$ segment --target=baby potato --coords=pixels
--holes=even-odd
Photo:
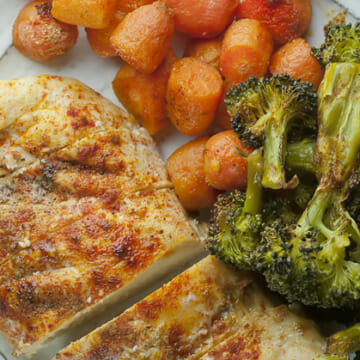
[[[27,4],[19,13],[14,23],[12,34],[14,46],[24,55],[39,62],[47,62],[63,54],[75,45],[78,35],[78,30],[76,26],[63,23],[56,20],[51,14],[51,2],[44,0],[36,0]]]
[[[247,18],[256,19],[262,22],[270,31],[276,46],[282,45],[297,37],[303,35],[310,23],[312,15],[312,9],[311,0],[270,0],[266,1],[262,0],[241,0],[237,12],[237,18]]]
[[[208,128],[214,119],[216,110],[222,93],[223,81],[219,73],[214,67],[194,58],[184,58],[176,62],[173,67],[170,76],[167,89],[167,103],[170,120],[179,131],[186,135],[198,135]]]
[[[204,157],[205,145],[209,138],[209,135],[203,135],[183,145],[174,152],[169,158],[167,162],[167,168],[170,178],[174,185],[175,190],[183,206],[188,210],[192,211],[197,210],[211,206],[216,200],[218,192],[206,183],[204,169]]]

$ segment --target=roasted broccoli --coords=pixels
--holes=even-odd
[[[248,185],[246,193],[239,191],[233,191],[219,196],[212,213],[207,241],[208,249],[224,262],[245,269],[251,269],[253,253],[260,240],[260,233],[266,225],[275,222],[280,217],[286,222],[295,222],[313,195],[314,187],[309,184],[302,183],[295,190],[284,192],[282,198],[270,193],[264,193],[261,183],[263,164],[260,148],[248,156]],[[296,164],[296,168],[301,171],[308,171],[313,157],[314,142],[306,140],[300,143],[295,143],[288,146],[288,160],[290,164]],[[296,147],[303,155],[293,152]]]
[[[230,193],[219,196],[216,204],[213,210],[213,216],[210,224],[207,242],[210,252],[217,255],[220,259],[226,263],[249,269],[250,257],[258,240],[262,223],[260,212],[262,207],[262,191],[261,180],[263,168],[261,150],[257,150],[248,156],[248,184],[246,194],[240,191],[234,191]]]
[[[343,62],[360,63],[360,23],[355,24],[333,24],[328,27],[325,33],[325,41],[320,48],[312,48],[311,53],[316,57],[320,64],[323,67],[330,63]]]
[[[296,223],[277,221],[266,227],[262,233],[261,241],[253,258],[253,267],[263,273],[270,288],[286,296],[289,300],[322,307],[355,307],[360,297],[360,234],[357,224],[346,208],[346,203],[354,187],[359,182],[360,116],[360,64],[342,63],[329,65],[319,91],[319,132],[315,154],[316,170],[319,184],[309,204],[300,218]]]
[[[241,139],[249,146],[255,148],[263,146],[264,170],[262,181],[262,186],[273,189],[277,189],[294,187],[297,183],[295,177],[287,184],[284,166],[287,140],[299,140],[299,136],[304,137],[309,134],[316,135],[316,119],[317,95],[311,83],[294,79],[285,73],[268,78],[261,78],[251,77],[244,84],[239,84],[228,92],[225,99],[228,112],[232,118],[232,127]]]

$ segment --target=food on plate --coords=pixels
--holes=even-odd
[[[12,34],[14,46],[24,55],[37,61],[46,62],[64,54],[75,45],[78,35],[78,30],[76,26],[63,23],[52,17],[51,12],[51,1],[35,0],[25,5],[18,15],[14,23]]]
[[[154,2],[154,0],[118,0],[117,3],[117,9],[122,12],[127,13],[131,12],[137,8],[141,6],[150,4]]]
[[[231,118],[228,112],[227,111],[227,107],[224,101],[226,97],[227,92],[232,88],[231,84],[225,81],[224,82],[223,86],[223,90],[218,106],[215,116],[215,124],[221,128],[222,129],[226,130],[230,130],[231,128]]]
[[[214,67],[194,58],[183,58],[173,65],[168,83],[166,96],[167,100],[167,106],[170,119],[173,124],[178,130],[187,135],[198,135],[205,131],[213,121],[222,92],[223,86],[223,81],[220,74]]]
[[[330,63],[339,62],[351,62],[360,63],[359,40],[360,42],[360,22],[355,24],[333,24],[327,27],[325,34],[325,40],[319,48],[313,48],[312,53],[323,67]]]
[[[111,57],[117,55],[115,49],[111,46],[110,41],[110,37],[115,29],[118,25],[125,17],[125,13],[119,11],[115,11],[112,19],[110,23],[106,28],[100,29],[86,28],[86,32],[87,38],[92,49],[96,53],[102,57]]]
[[[206,142],[208,141],[209,137],[208,135],[203,135],[179,147],[167,160],[167,168],[171,180],[174,185],[175,190],[183,206],[188,210],[197,210],[208,207],[214,203],[217,195],[217,191],[206,183],[204,169],[204,154]]]
[[[149,5],[145,5],[138,8],[125,16],[110,37],[110,43],[120,57],[138,70],[146,74],[152,73],[161,64],[169,50],[174,31],[174,22],[172,14],[164,3],[157,1]]]
[[[295,78],[301,78],[302,81],[307,81],[312,83],[314,88],[317,90],[324,75],[324,71],[315,57],[311,53],[311,46],[307,43],[305,39],[297,38],[284,45],[273,54],[270,63],[269,70],[272,75],[286,73]]]
[[[304,34],[311,21],[312,13],[312,9],[311,0],[272,0],[268,1],[258,0],[241,0],[237,12],[237,18],[247,18],[256,19],[262,22],[270,31],[274,40],[275,45],[282,45],[291,40]]]
[[[200,60],[204,62],[217,68],[219,67],[219,59],[221,48],[222,40],[222,36],[210,39],[191,39],[187,45],[184,51],[184,57],[192,57]]]
[[[268,67],[273,48],[273,41],[270,33],[265,26],[256,20],[250,19],[242,19],[232,24],[225,33],[222,45],[219,62],[220,72],[229,83],[235,84],[244,82],[251,76],[264,76],[267,72]]]
[[[113,88],[116,95],[119,100],[131,114],[133,114],[150,133],[154,134],[170,123],[170,120],[167,113],[166,102],[166,89],[172,66],[178,59],[174,52],[170,49],[162,64],[151,74],[143,74],[130,65],[124,64],[116,75],[113,84]]]
[[[54,360],[116,359],[165,359],[169,360],[182,359],[213,359],[246,358],[296,360],[311,360],[325,350],[325,340],[319,333],[314,323],[293,313],[285,305],[274,309],[256,282],[248,273],[236,271],[223,265],[213,257],[208,256],[138,303],[113,320],[73,343],[56,355]]]
[[[113,301],[126,298],[181,264],[197,257],[203,250],[196,227],[186,216],[168,179],[165,165],[156,150],[156,146],[147,131],[139,126],[133,118],[94,91],[75,80],[49,76],[37,76],[21,79],[0,81],[1,170],[0,223],[0,332],[14,348],[14,355],[30,355],[43,346],[48,339],[89,313]]]
[[[259,271],[264,275],[269,287],[287,297],[288,301],[299,301],[305,304],[326,308],[351,308],[356,307],[360,298],[359,285],[359,274],[360,268],[358,246],[360,242],[358,223],[359,225],[358,161],[360,128],[358,118],[359,74],[360,64],[348,63],[333,63],[328,66],[319,89],[319,128],[314,157],[315,169],[318,182],[310,193],[311,201],[301,201],[305,208],[297,204],[296,189],[292,199],[287,196],[275,196],[276,206],[271,205],[273,201],[266,200],[256,206],[263,209],[252,214],[257,220],[255,229],[250,235],[242,230],[237,221],[217,221],[217,214],[221,214],[220,219],[226,219],[235,212],[233,209],[215,213],[214,223],[221,223],[212,228],[209,243],[214,252],[218,249],[231,249],[229,244],[235,242],[239,250],[232,260],[234,265]],[[265,215],[267,208],[273,209],[275,217],[269,221]],[[248,161],[249,174],[251,170],[250,155]],[[285,203],[282,210],[279,202]]]
[[[251,261],[258,246],[261,246],[261,233],[266,226],[271,224],[283,217],[287,222],[296,221],[297,217],[305,208],[313,193],[313,186],[300,184],[296,189],[291,192],[284,193],[279,196],[272,192],[264,192],[261,183],[263,165],[261,149],[257,149],[248,156],[248,176],[246,193],[241,191],[233,191],[219,196],[212,211],[209,230],[206,242],[210,252],[226,263],[236,267],[249,270],[253,268]],[[297,170],[302,166],[307,170],[309,160],[296,155],[289,163],[297,162]],[[312,153],[308,148],[313,148],[313,144],[297,143],[296,147],[307,153]]]
[[[220,132],[210,137],[205,146],[204,159],[204,170],[207,183],[213,187],[220,190],[232,190],[236,189],[245,190],[247,183],[247,155],[251,153],[252,150],[244,146],[233,130],[229,130]]]
[[[165,0],[165,2],[169,8],[173,11],[174,15],[175,25],[177,30],[193,37],[200,38],[212,38],[217,36],[222,33],[231,22],[233,20],[238,3],[238,0],[199,0],[195,1],[191,0]]]
[[[117,5],[117,0],[52,0],[52,15],[58,20],[70,24],[99,29],[106,28],[110,23]]]
[[[296,176],[287,181],[284,167],[287,141],[306,137],[310,135],[316,136],[317,128],[317,95],[311,83],[301,81],[286,74],[282,74],[267,78],[261,78],[251,77],[246,83],[237,85],[227,95],[225,100],[229,114],[232,116],[232,127],[244,144],[252,148],[258,148],[263,146],[264,156],[264,169],[262,177],[262,185],[267,188],[278,189],[296,186],[297,182]]]

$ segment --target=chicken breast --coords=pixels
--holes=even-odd
[[[31,355],[61,330],[102,306],[129,296],[154,282],[161,276],[186,263],[193,261],[204,253],[197,228],[187,217],[172,188],[163,162],[150,135],[135,122],[133,118],[89,88],[75,80],[49,76],[36,76],[22,79],[0,81],[0,289],[0,331],[14,348],[14,355]]]
[[[154,360],[199,359],[205,360],[230,359],[253,359],[312,360],[314,356],[323,353],[325,346],[325,341],[312,322],[293,314],[284,306],[274,309],[249,273],[232,270],[211,256],[204,259],[134,306],[115,319],[62,350],[53,360],[140,360],[150,359]]]

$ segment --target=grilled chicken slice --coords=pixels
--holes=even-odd
[[[125,312],[117,318],[108,323],[61,351],[54,359],[59,360],[71,359],[76,360],[102,360],[151,359],[155,360],[196,359],[201,356],[236,331],[244,316],[252,310],[262,311],[271,306],[248,274],[232,271],[213,257],[209,256],[204,259]]]
[[[276,359],[287,360],[312,360],[317,356],[323,353],[325,349],[325,342],[323,337],[319,333],[313,321],[308,320],[293,313],[284,305],[262,312],[255,311],[248,314],[243,318],[242,322],[237,331],[223,342],[215,347],[207,354],[200,358],[203,360],[218,360],[241,359],[272,360]]]
[[[205,360],[230,359],[251,359],[312,360],[314,356],[323,353],[325,346],[325,339],[321,337],[313,323],[293,314],[284,306],[274,309],[249,273],[231,270],[210,255],[204,259],[116,318],[59,352],[53,360],[140,360],[150,359],[154,360],[199,359]]]
[[[149,286],[161,276],[199,257],[204,252],[196,226],[188,219],[169,182],[165,166],[150,135],[127,114],[92,90],[75,80],[48,76],[38,76],[23,79],[0,81],[0,190],[0,264],[0,331],[14,348],[14,355],[31,355],[61,330],[99,307],[130,296],[141,288]]]

